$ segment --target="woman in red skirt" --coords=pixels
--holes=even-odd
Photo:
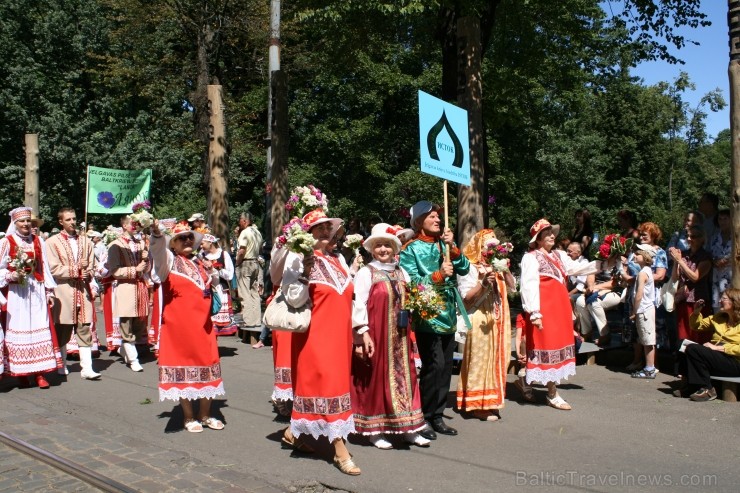
[[[572,309],[566,286],[567,276],[576,273],[568,270],[569,260],[566,255],[560,255],[558,250],[552,250],[560,227],[551,225],[546,219],[540,219],[530,229],[530,250],[523,258],[521,264],[521,292],[523,308],[525,312],[527,353],[526,374],[526,383],[539,382],[547,386],[547,402],[549,406],[562,410],[570,410],[571,406],[558,394],[556,384],[572,375],[575,375],[575,350],[573,328]]]
[[[214,269],[210,261],[196,257],[194,253],[202,238],[202,234],[191,230],[187,224],[177,224],[173,229],[169,245],[171,250],[166,249],[168,240],[158,231],[158,223],[154,224],[150,250],[153,257],[156,274],[162,283],[163,305],[159,342],[159,391],[160,401],[169,400],[179,401],[183,411],[185,429],[190,432],[202,432],[204,427],[216,430],[224,429],[224,424],[210,414],[211,399],[224,394],[216,334],[211,319],[211,287],[218,282],[218,271]],[[199,413],[196,421],[192,401],[200,401]]]

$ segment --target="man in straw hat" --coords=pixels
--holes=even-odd
[[[65,375],[69,373],[66,364],[66,346],[74,333],[78,344],[82,379],[97,380],[101,375],[92,369],[92,336],[91,329],[94,309],[93,298],[94,294],[91,284],[94,273],[95,261],[92,243],[86,236],[77,234],[76,212],[71,208],[63,208],[58,211],[58,221],[62,228],[61,233],[50,238],[46,244],[46,249],[50,270],[57,284],[55,291],[57,300],[53,308],[54,323],[62,355],[63,367],[58,371]]]
[[[422,365],[420,376],[420,388],[423,414],[428,426],[420,433],[425,439],[436,440],[436,433],[456,435],[458,431],[444,423],[443,416],[451,381],[457,319],[455,310],[465,311],[455,285],[455,275],[465,276],[470,268],[469,262],[454,243],[454,237],[451,229],[442,230],[439,206],[428,201],[419,201],[411,209],[411,226],[417,235],[405,245],[400,255],[400,264],[408,273],[412,282],[432,287],[440,294],[445,306],[437,317],[427,320],[421,319],[416,313],[413,321]],[[445,250],[449,250],[449,261],[445,257]]]

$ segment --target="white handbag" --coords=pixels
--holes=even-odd
[[[659,298],[661,303],[664,307],[667,312],[673,312],[675,308],[675,295],[677,291],[678,285],[678,280],[670,279],[664,283],[659,292]]]
[[[266,307],[263,318],[264,325],[273,330],[286,331],[300,333],[307,331],[311,320],[311,301],[306,302],[303,306],[296,308],[287,303],[281,289],[278,289],[270,303]]]

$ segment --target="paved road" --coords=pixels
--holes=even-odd
[[[269,400],[272,382],[272,355],[270,349],[254,350],[232,338],[220,339],[226,396],[214,404],[226,423],[226,430],[192,434],[182,431],[182,416],[171,402],[157,402],[157,363],[145,360],[143,373],[130,372],[117,358],[105,354],[94,363],[104,376],[101,382],[81,381],[76,362],[67,381],[54,375],[49,390],[14,388],[12,379],[0,380],[0,429],[143,492],[193,491],[254,492],[308,492],[331,491],[373,492],[500,491],[701,491],[740,491],[740,403],[697,403],[671,397],[668,383],[674,379],[661,373],[655,381],[633,380],[618,368],[629,361],[628,353],[603,354],[600,366],[579,366],[577,375],[562,387],[562,395],[575,407],[571,412],[558,411],[544,406],[544,389],[538,390],[539,404],[520,404],[510,375],[508,401],[500,422],[487,423],[465,418],[448,408],[449,423],[461,430],[458,437],[441,436],[429,449],[378,450],[353,437],[351,449],[364,474],[355,478],[343,475],[331,466],[331,454],[325,446],[314,456],[301,456],[280,447],[279,437],[286,424],[277,420]],[[0,491],[18,491],[17,478],[39,479],[47,469],[31,467],[26,459],[0,451]],[[48,484],[36,483],[28,491],[53,491]]]

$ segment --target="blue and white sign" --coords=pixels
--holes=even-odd
[[[419,115],[421,171],[435,176],[467,186],[471,186],[470,168],[468,118],[467,111],[419,90]]]

